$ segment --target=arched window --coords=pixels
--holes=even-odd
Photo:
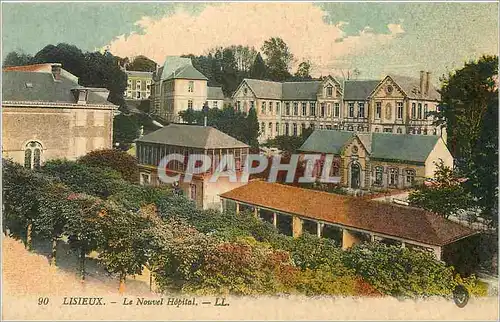
[[[363,127],[362,126],[358,126],[357,129],[358,132],[363,132]]]
[[[402,129],[400,128],[398,128],[397,131],[398,134],[402,134]]]
[[[405,169],[406,183],[405,181],[406,186],[411,186],[413,185],[416,173],[415,170],[411,169],[407,169],[406,171]]]
[[[42,145],[39,142],[35,141],[31,141],[26,145],[25,150],[25,154],[24,167],[32,169],[36,169],[40,168],[41,164]]]
[[[381,166],[376,166],[375,169],[375,179],[374,184],[377,185],[382,185],[383,181],[383,167]]]

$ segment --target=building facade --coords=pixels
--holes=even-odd
[[[153,73],[151,72],[130,71],[124,70],[127,75],[127,88],[124,94],[125,99],[136,100],[142,100],[149,99],[151,94],[152,81]]]
[[[2,99],[2,133],[3,137],[2,156],[31,168],[38,167],[47,160],[64,158],[72,160],[84,155],[93,150],[112,148],[113,128],[113,117],[117,107],[107,100],[108,92],[102,89],[88,88],[78,85],[78,78],[63,69],[59,63],[12,67],[3,68]]]
[[[177,176],[175,185],[181,189],[183,193],[196,203],[197,207],[205,209],[212,208],[221,209],[220,194],[245,184],[239,180],[242,174],[243,163],[248,154],[249,146],[211,127],[177,124],[170,124],[154,132],[148,134],[136,140],[136,154],[140,167],[140,180],[141,184],[161,185],[162,181],[158,175],[158,166],[165,155],[174,154],[180,154],[184,156],[184,162],[170,161],[166,167],[166,175],[171,176]],[[207,171],[199,174],[193,174],[191,182],[185,180],[187,169],[189,155],[208,155],[212,163]],[[234,155],[235,163],[232,167],[238,180],[234,183],[227,177],[221,177],[211,183],[210,179],[225,155]]]
[[[355,133],[347,131],[315,130],[306,141],[300,149],[303,153],[321,154],[323,158],[327,155],[334,155],[334,161],[330,172],[332,176],[341,176],[341,186],[357,189],[402,189],[409,188],[418,183],[422,183],[428,178],[433,178],[437,163],[442,160],[445,166],[453,167],[453,159],[442,138],[435,135],[419,135],[384,133]],[[321,160],[316,166],[321,167]],[[322,171],[316,170],[318,176]]]
[[[152,102],[151,110],[153,114],[169,122],[177,122],[182,121],[179,116],[179,112],[189,109],[201,110],[206,103],[211,108],[213,107],[222,108],[224,99],[221,88],[207,86],[208,78],[200,72],[193,66],[190,58],[185,58],[174,56],[168,56],[165,61],[164,65],[157,70],[153,75],[153,83]]]
[[[233,102],[236,109],[246,112],[252,107],[256,107],[260,128],[260,141],[262,142],[280,135],[300,135],[304,129],[310,127],[362,132],[379,132],[403,134],[445,135],[444,129],[434,125],[431,113],[436,111],[439,98],[439,94],[430,81],[430,73],[421,71],[420,78],[397,76],[387,76],[382,80],[349,80],[341,83],[333,77],[329,76],[317,81],[297,82],[277,82],[248,79],[244,79],[233,95]]]

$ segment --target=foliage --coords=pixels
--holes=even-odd
[[[382,293],[394,296],[416,296],[449,295],[456,284],[453,279],[453,268],[445,266],[445,264],[436,260],[433,254],[426,251],[412,250],[395,246],[389,246],[379,243],[369,243],[356,245],[345,252],[344,257],[344,264],[348,267],[352,269],[375,288]]]
[[[120,148],[128,149],[135,139],[139,138],[140,132],[140,124],[138,118],[133,114],[128,115],[120,114],[114,117],[113,126],[113,142],[118,143]]]
[[[292,154],[297,152],[297,151],[304,143],[312,133],[314,130],[311,126],[302,132],[299,136],[279,135],[274,138],[267,141],[265,145],[270,147],[274,147],[288,154]]]
[[[125,152],[111,149],[106,149],[102,150],[98,150],[92,151],[85,155],[79,158],[78,162],[92,167],[105,168],[110,168],[120,173],[123,179],[133,183],[138,183],[139,179],[139,169],[136,158]]]
[[[249,74],[250,78],[255,79],[266,79],[267,77],[268,72],[267,71],[267,67],[260,53],[260,51],[256,56],[252,66],[249,72]]]
[[[105,198],[114,193],[121,179],[120,173],[108,168],[93,167],[73,161],[61,160],[50,160],[45,163],[40,171],[50,176],[57,178],[66,185],[73,191],[79,193],[84,193],[95,196]]]
[[[464,187],[477,199],[477,204],[483,211],[482,216],[491,223],[492,228],[497,226],[498,198],[498,56],[483,56],[477,61],[469,62],[461,69],[449,74],[443,81],[443,85],[440,91],[441,95],[440,110],[436,115],[440,124],[446,124],[448,144],[453,155],[457,161],[457,166],[460,171],[468,180]]]
[[[133,71],[152,72],[156,70],[157,63],[143,55],[139,55],[134,58],[132,62],[126,65],[127,70]]]
[[[254,148],[258,148],[259,144],[258,142],[259,132],[259,125],[257,115],[255,108],[250,108],[246,120],[244,131],[246,142],[244,142],[251,146],[250,147]]]
[[[470,209],[472,205],[472,198],[455,172],[450,168],[445,166],[442,160],[436,164],[435,179],[437,180],[430,185],[422,184],[409,194],[409,203],[414,206],[420,207],[439,214],[446,218],[452,215],[456,215],[458,211]]]
[[[265,59],[266,64],[268,71],[270,79],[274,81],[283,81],[291,76],[289,72],[290,68],[294,58],[287,45],[281,38],[277,37],[273,37],[265,41],[261,49],[266,58]]]
[[[23,52],[13,51],[7,54],[4,59],[3,63],[3,67],[16,66],[21,66],[30,64],[33,58],[34,57],[30,55]]]
[[[309,61],[305,61],[300,63],[296,72],[294,76],[299,79],[302,80],[311,80],[312,78],[310,75],[311,66],[311,62]]]
[[[483,282],[482,282],[475,277],[475,275],[472,275],[466,278],[462,278],[459,274],[455,274],[455,283],[458,284],[464,285],[471,295],[479,297],[487,296],[488,294],[488,284]]]

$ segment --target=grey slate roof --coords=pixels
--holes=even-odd
[[[2,74],[2,101],[21,101],[44,102],[71,104],[76,104],[76,98],[71,90],[77,88],[85,88],[62,74],[60,81],[55,81],[51,73],[39,72],[3,71]],[[87,104],[94,104],[115,106],[101,95],[93,92],[90,88],[87,100]],[[31,88],[26,85],[31,83]]]
[[[181,67],[180,67],[172,72],[166,79],[181,79],[200,80],[208,80],[208,78],[198,71],[194,66],[190,65],[185,65]]]
[[[427,96],[420,92],[420,79],[418,78],[404,76],[394,75],[389,75],[403,90],[407,94],[409,98],[414,99],[421,99],[438,100],[440,99],[440,95],[437,91],[436,87],[431,83],[429,85],[429,91]]]
[[[282,98],[289,100],[316,100],[318,92],[321,86],[322,81],[309,81],[305,82],[287,82],[283,83],[282,88]]]
[[[439,139],[439,136],[423,135],[394,134],[388,133],[361,133],[320,129],[314,131],[304,143],[299,150],[305,152],[317,152],[339,154],[344,145],[353,137],[357,136],[366,148],[372,158],[390,160],[396,160],[416,162],[425,162],[427,158]]]
[[[207,87],[207,99],[210,100],[224,100],[224,95],[221,87]]]
[[[249,146],[242,142],[212,127],[207,126],[207,127],[195,125],[171,124],[153,132],[148,134],[136,140],[137,142],[154,143],[177,146],[206,149],[229,148],[246,148]]]
[[[152,77],[153,73],[154,72],[138,71],[134,71],[129,70],[125,71],[127,75],[131,76],[144,77]]]
[[[188,65],[192,65],[191,59],[189,58],[185,58],[177,56],[167,56],[165,60],[164,64],[161,68],[161,79],[164,80],[168,78],[173,72],[183,66]]]
[[[349,80],[344,82],[344,100],[366,100],[372,92],[380,82],[380,80]]]
[[[243,81],[248,85],[257,98],[278,99],[278,100],[282,99],[282,83],[278,82],[261,80],[253,79],[244,79]]]

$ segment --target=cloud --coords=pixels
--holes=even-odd
[[[326,12],[311,3],[228,3],[208,6],[195,15],[179,8],[173,15],[159,18],[144,17],[135,23],[143,32],[122,35],[112,40],[109,46],[112,53],[121,56],[132,56],[143,54],[162,64],[166,55],[194,54],[199,55],[216,46],[245,45],[252,46],[259,50],[264,41],[272,37],[281,37],[288,45],[296,58],[295,67],[303,60],[313,61],[313,75],[332,73],[332,66],[338,66],[340,61],[352,55],[362,55],[389,43],[405,32],[400,24],[388,24],[389,34],[375,34],[371,28],[367,27],[354,36],[345,36],[342,28],[349,21],[340,21],[334,24],[325,23]]]

